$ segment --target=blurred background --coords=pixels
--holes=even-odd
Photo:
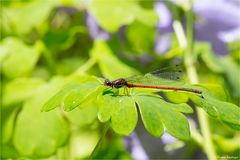
[[[76,108],[70,112],[63,111],[59,108],[49,112],[41,112],[42,105],[61,88],[65,80],[75,73],[92,75],[112,79],[138,73],[145,73],[179,63],[185,71],[188,65],[185,53],[191,50],[192,62],[196,69],[199,83],[210,83],[220,85],[226,94],[222,100],[240,105],[240,2],[236,0],[136,0],[1,0],[1,15],[0,19],[1,25],[0,59],[1,67],[1,159],[10,158],[28,158],[33,159],[37,158],[54,159],[81,159],[89,157],[98,141],[103,130],[103,124],[97,120],[97,108],[92,105],[83,109]],[[201,145],[193,139],[184,142],[174,138],[166,132],[162,137],[155,138],[149,134],[143,126],[141,117],[135,130],[130,136],[122,137],[110,129],[101,148],[95,157],[107,159],[208,159]],[[240,157],[240,133],[229,128],[218,121],[208,117],[214,146],[218,157],[225,159]],[[199,124],[196,112],[188,116],[192,134],[199,130]],[[186,73],[185,80],[192,79]]]

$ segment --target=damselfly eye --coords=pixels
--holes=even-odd
[[[111,85],[111,81],[107,79],[106,79],[104,83],[104,84],[108,86]]]

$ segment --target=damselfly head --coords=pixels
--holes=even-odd
[[[104,85],[109,86],[113,85],[112,84],[110,80],[108,79],[106,79],[104,83]]]

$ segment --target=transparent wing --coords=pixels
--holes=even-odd
[[[129,83],[133,83],[151,85],[161,85],[176,86],[183,85],[184,83],[183,78],[183,74],[182,70],[179,67],[175,68],[177,67],[171,68],[173,67],[168,67],[163,69],[154,71],[146,74],[144,75],[137,75],[130,77],[126,79]],[[167,71],[170,70],[172,71]]]

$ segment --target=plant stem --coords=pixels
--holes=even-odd
[[[93,58],[89,58],[88,61],[78,68],[75,73],[77,74],[81,74],[86,72],[88,70],[94,65],[96,64],[96,60]]]
[[[89,157],[89,159],[93,159],[96,155],[100,148],[102,144],[106,134],[110,126],[110,121],[106,122],[106,123],[103,130],[100,138],[98,142],[93,151]]]
[[[179,41],[180,40],[183,40],[183,42],[179,42],[182,48],[185,50],[184,55],[184,61],[187,72],[187,74],[189,78],[191,83],[194,84],[198,83],[198,77],[195,66],[195,61],[192,53],[192,49],[193,43],[192,45],[193,37],[193,15],[191,7],[186,11],[187,17],[187,22],[186,35],[177,33],[178,32],[183,32],[183,28],[180,22],[176,20],[174,28]],[[206,114],[201,108],[197,107],[196,109],[199,123],[200,123],[200,128],[203,136],[203,140],[202,142],[204,150],[207,155],[208,159],[215,160],[217,160],[217,156],[214,148],[210,131],[208,118]],[[184,45],[182,44],[186,44],[186,46]]]
[[[58,73],[56,67],[57,66],[54,59],[49,51],[43,42],[40,41],[38,42],[40,46],[41,45],[43,52],[42,50],[43,56],[45,59],[50,71],[51,71],[52,74],[54,74]]]

